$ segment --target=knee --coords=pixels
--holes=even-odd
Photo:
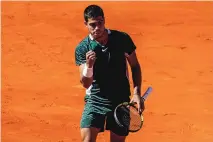
[[[90,132],[81,130],[81,138],[82,142],[93,142],[91,133]]]
[[[96,142],[92,140],[91,136],[87,136],[89,135],[85,136],[82,136],[81,138],[82,142]]]
[[[82,142],[96,142],[96,138],[99,131],[99,129],[95,128],[84,128],[82,129],[81,130],[81,136]]]

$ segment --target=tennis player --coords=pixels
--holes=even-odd
[[[83,142],[95,142],[99,132],[103,132],[105,129],[110,131],[110,142],[125,142],[125,139],[129,132],[127,130],[117,126],[113,116],[113,111],[115,107],[119,104],[123,102],[127,102],[132,101],[136,102],[140,113],[144,110],[144,102],[140,100],[141,92],[141,69],[135,51],[136,47],[131,38],[127,33],[115,30],[107,29],[105,26],[105,20],[104,13],[101,7],[94,5],[90,5],[84,9],[84,22],[89,31],[89,35],[84,38],[77,46],[75,50],[75,57],[76,63],[79,67],[80,71],[80,81],[82,85],[86,88],[85,103],[80,124],[81,128],[81,137]],[[128,74],[127,64],[128,62],[131,68],[134,90],[131,101],[130,98],[131,94],[129,81]]]

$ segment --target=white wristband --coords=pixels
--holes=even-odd
[[[92,68],[88,68],[86,64],[84,66],[83,72],[83,76],[90,78],[93,76],[93,66]]]

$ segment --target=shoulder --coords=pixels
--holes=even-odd
[[[130,38],[129,34],[128,33],[124,31],[114,30],[110,29],[112,35],[121,37],[122,38]]]
[[[90,43],[90,40],[88,36],[86,37],[78,43],[78,44],[75,49],[76,54],[77,53],[81,52],[85,52],[87,50]]]

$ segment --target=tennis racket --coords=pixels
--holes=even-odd
[[[125,128],[128,129],[129,132],[135,132],[139,131],[142,127],[143,123],[143,115],[138,113],[138,109],[135,105],[136,103],[125,102],[121,104],[120,104],[115,108],[114,112],[114,116],[115,120],[119,127]],[[148,88],[141,98],[143,102],[144,101],[145,101],[150,93],[151,93],[152,89],[152,87],[148,87]]]

